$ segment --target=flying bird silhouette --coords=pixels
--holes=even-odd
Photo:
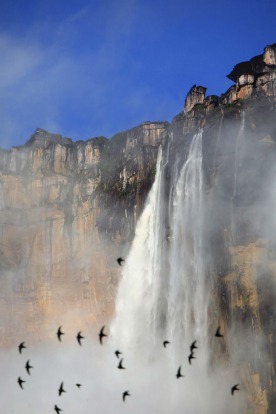
[[[220,338],[223,337],[223,336],[220,331],[220,326],[219,326],[216,331],[215,336],[216,337]]]
[[[76,386],[79,388],[81,388],[82,384],[77,383]]]
[[[114,352],[117,358],[120,358],[120,356],[122,353],[118,350],[117,350]]]
[[[78,333],[77,337],[76,337],[80,346],[82,345],[81,340],[82,339],[86,338],[81,335],[81,331],[79,332]]]
[[[63,392],[64,394],[66,392],[63,387],[63,382],[61,382],[58,392],[60,397],[61,396]]]
[[[190,366],[191,365],[191,361],[192,359],[196,359],[193,352],[192,351],[188,358],[189,362]]]
[[[231,395],[233,395],[235,391],[240,390],[239,387],[238,389],[239,384],[234,385],[231,389]]]
[[[164,343],[163,344],[163,345],[165,349],[167,345],[171,343],[167,340],[166,340],[162,342]]]
[[[125,391],[124,393],[123,391],[122,398],[125,403],[125,400],[126,396],[130,396],[131,394],[130,395],[129,391]]]
[[[99,335],[99,339],[102,346],[102,339],[103,337],[107,337],[107,336],[104,332],[104,330],[105,326],[103,326],[100,331]]]
[[[62,411],[64,410],[60,409],[56,404],[54,407],[54,409],[56,412],[58,414]]]
[[[190,350],[192,354],[194,350],[194,349],[198,349],[198,347],[196,345],[197,341],[195,339],[195,342],[194,340],[190,346]]]
[[[27,371],[28,374],[31,375],[30,373],[30,369],[34,367],[32,366],[31,366],[29,362],[30,362],[29,359],[26,363],[25,367]]]
[[[123,360],[124,359],[120,359],[119,363],[117,368],[120,369],[126,369],[125,366],[124,368],[122,364]]]
[[[176,375],[177,379],[181,377],[185,377],[181,374],[181,366],[179,366],[178,370]]]
[[[26,382],[27,381],[22,380],[21,377],[20,378],[19,376],[17,381],[19,385],[22,389],[24,389],[22,384]]]
[[[117,261],[120,267],[121,265],[122,267],[122,262],[126,261],[121,257],[120,256],[117,260]]]
[[[57,336],[60,342],[61,342],[61,336],[64,335],[64,332],[61,331],[61,325],[58,329],[57,334]]]
[[[20,355],[21,354],[23,349],[26,348],[25,343],[26,342],[21,342],[23,343],[20,343],[18,347],[19,351]]]

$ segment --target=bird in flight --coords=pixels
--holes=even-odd
[[[104,332],[104,330],[105,326],[103,326],[100,331],[99,335],[99,339],[102,346],[102,338],[107,336]]]
[[[197,341],[195,339],[195,342],[194,340],[190,346],[190,350],[192,354],[194,350],[194,349],[198,349],[198,347],[196,345]]]
[[[75,385],[79,388],[81,388],[82,384],[78,383]]]
[[[64,410],[60,409],[56,404],[54,407],[54,409],[56,412],[58,414],[62,411]]]
[[[20,355],[21,354],[23,349],[26,348],[25,343],[26,342],[21,342],[23,343],[20,343],[18,347],[19,351]]]
[[[28,374],[31,375],[30,373],[30,369],[34,367],[32,366],[31,366],[29,362],[30,362],[29,359],[26,363],[25,367],[27,371]]]
[[[121,265],[122,267],[122,262],[124,262],[124,259],[121,257],[120,256],[117,260],[117,261],[120,267]]]
[[[176,375],[177,379],[181,377],[185,377],[181,374],[181,366],[179,366],[178,370]]]
[[[118,350],[117,350],[114,352],[117,358],[120,358],[120,356],[122,353]]]
[[[238,389],[239,384],[234,385],[231,389],[231,395],[233,395],[235,391],[240,390],[239,387]]]
[[[191,361],[192,359],[196,359],[193,352],[192,351],[188,358],[189,362],[190,366],[191,365]]]
[[[117,368],[120,369],[126,369],[125,366],[124,368],[122,364],[123,360],[124,359],[120,359],[119,363]]]
[[[163,344],[163,345],[165,349],[167,345],[171,343],[167,340],[166,340],[162,342],[164,343]]]
[[[81,339],[85,339],[84,338],[81,334],[81,331],[79,332],[78,333],[77,337],[76,337],[80,346],[82,345],[81,340]]]
[[[215,336],[215,337],[219,337],[219,338],[223,337],[223,336],[220,331],[220,326],[219,326],[216,331]]]
[[[22,389],[24,389],[22,384],[26,382],[27,381],[22,380],[21,377],[20,378],[19,376],[17,381],[19,385]]]
[[[60,397],[62,394],[62,393],[66,392],[63,387],[63,381],[60,385],[59,390],[58,391]]]
[[[64,332],[61,331],[61,325],[58,329],[57,334],[57,336],[60,342],[61,342],[61,336],[64,335]]]
[[[129,391],[125,391],[124,393],[123,391],[122,398],[125,403],[125,400],[126,396],[130,396],[131,394],[130,395]]]

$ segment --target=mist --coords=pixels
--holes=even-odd
[[[55,341],[35,344],[25,343],[27,347],[19,354],[17,347],[5,351],[1,350],[1,378],[0,383],[2,394],[0,406],[2,411],[14,414],[19,412],[23,414],[39,412],[41,413],[52,412],[55,404],[66,413],[73,413],[77,412],[90,413],[95,410],[105,413],[124,412],[142,413],[146,412],[159,413],[177,413],[186,412],[197,414],[202,412],[219,414],[222,410],[226,413],[240,412],[244,398],[240,395],[231,396],[230,389],[234,379],[229,372],[214,372],[206,377],[201,375],[201,353],[198,349],[198,359],[190,367],[183,354],[182,360],[176,361],[170,349],[165,349],[160,343],[160,350],[152,356],[141,355],[128,351],[123,353],[125,370],[118,370],[117,366],[119,361],[114,354],[114,347],[109,342],[101,346],[95,337],[91,337],[82,332],[85,337],[80,348],[72,332],[66,332],[61,342]],[[33,368],[29,377],[24,367],[28,358]],[[184,378],[176,379],[176,372],[181,362]],[[58,397],[58,388],[63,380],[66,393]],[[19,387],[16,380],[19,376],[27,382],[23,384],[24,390]],[[123,402],[122,393],[128,389],[131,395]],[[76,387],[76,383],[83,384],[80,389]]]

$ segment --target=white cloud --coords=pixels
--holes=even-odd
[[[28,75],[37,68],[42,61],[42,53],[38,49],[38,48],[32,45],[27,45],[22,42],[18,39],[13,39],[4,35],[0,36],[0,53],[1,57],[0,74],[0,87],[5,88],[9,87],[15,84],[23,79],[27,75]]]

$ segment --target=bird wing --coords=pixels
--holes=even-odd
[[[103,332],[105,327],[106,326],[103,326],[100,331],[99,336],[100,343],[102,344],[102,339],[104,336],[108,336]]]
[[[123,394],[123,401],[125,401],[126,396],[129,396],[130,395],[128,391],[125,391]]]
[[[26,381],[23,381],[19,376],[18,381],[18,383],[21,388],[23,389],[23,385],[22,384]]]
[[[19,353],[21,354],[22,353],[22,349],[25,348],[24,343],[23,341],[22,344],[21,342],[18,348],[19,348]]]
[[[233,395],[234,393],[234,391],[239,390],[238,385],[240,384],[237,384],[233,386],[231,390],[231,394]]]
[[[58,329],[57,334],[57,338],[58,336],[59,341],[61,341],[61,335],[63,334],[61,330],[61,325]]]
[[[193,341],[190,347],[191,352],[198,347],[196,347],[196,342],[198,341],[194,340],[196,341]]]
[[[25,366],[26,369],[29,375],[30,375],[30,370],[32,367],[31,365],[30,367],[29,361],[30,360],[28,360]]]
[[[63,381],[60,385],[58,392],[59,392],[59,395],[61,395],[64,390],[63,389]]]

